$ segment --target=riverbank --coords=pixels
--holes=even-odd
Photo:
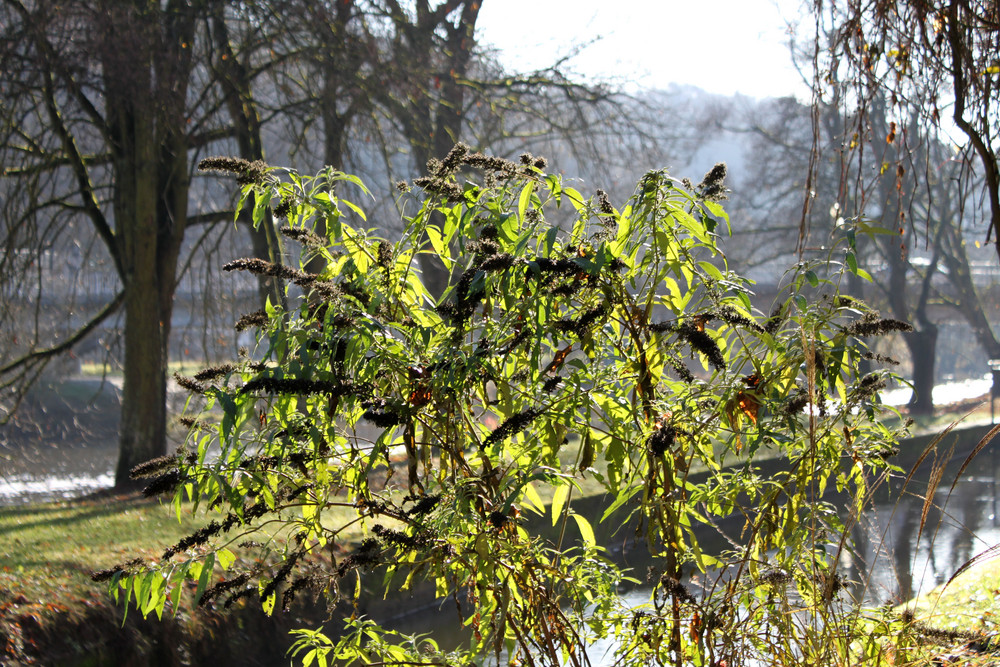
[[[0,664],[121,665],[163,664],[266,665],[287,664],[284,652],[289,644],[288,628],[317,626],[353,611],[347,608],[331,612],[306,603],[274,618],[266,618],[253,603],[229,611],[185,608],[176,614],[168,609],[162,621],[142,619],[133,609],[129,614],[113,604],[103,584],[92,583],[88,573],[135,556],[154,559],[163,548],[205,523],[200,517],[183,514],[181,524],[166,506],[132,496],[114,496],[40,505],[0,508],[0,531],[5,547],[0,564]],[[957,609],[962,609],[961,594],[940,600],[927,597],[913,608],[918,622],[937,629],[940,619],[964,619],[966,629],[985,629],[1000,609],[985,606],[941,613],[943,603],[953,598]],[[991,427],[981,424],[975,427],[957,429],[940,441],[928,460],[950,451],[952,459],[964,461]],[[432,592],[384,602],[375,594],[361,611],[387,618],[424,606],[434,597]],[[906,469],[916,461],[934,438],[925,435],[902,443],[899,464]],[[622,522],[594,522],[598,541],[618,553],[623,536],[611,532]],[[584,516],[600,517],[604,502],[599,496],[578,499],[573,506]],[[619,553],[637,573],[646,571],[637,549],[633,554]],[[1000,573],[995,584],[973,591],[979,597],[1000,590]],[[411,631],[426,631],[426,614],[418,619]],[[767,461],[760,461],[761,474],[766,475]],[[948,587],[945,593],[962,589]]]

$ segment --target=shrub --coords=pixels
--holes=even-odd
[[[231,365],[207,370],[189,383],[221,417],[196,424],[183,451],[160,467],[153,490],[174,490],[178,511],[185,499],[218,510],[221,518],[168,550],[160,561],[109,570],[113,588],[148,615],[178,601],[181,581],[194,579],[201,603],[255,597],[270,612],[304,593],[351,599],[366,578],[383,577],[387,590],[433,580],[439,597],[454,597],[471,638],[467,648],[445,656],[432,641],[386,632],[369,619],[349,618],[337,633],[301,630],[292,651],[307,663],[452,664],[504,656],[514,664],[585,664],[587,644],[614,635],[618,664],[711,664],[833,662],[861,649],[876,657],[881,649],[868,635],[849,632],[859,617],[856,605],[838,601],[845,583],[837,568],[849,525],[863,507],[872,474],[886,470],[896,435],[880,422],[883,371],[861,376],[857,367],[868,351],[852,337],[860,323],[873,332],[886,323],[862,303],[837,296],[838,273],[824,279],[817,266],[801,264],[790,273],[786,292],[768,316],[754,309],[750,281],[729,270],[715,240],[729,230],[720,175],[694,188],[657,170],[644,175],[626,206],[617,210],[602,191],[588,200],[528,155],[517,164],[457,147],[400,204],[415,210],[395,244],[362,227],[363,211],[340,194],[359,180],[329,169],[312,179],[276,169],[242,189],[287,219],[286,235],[303,243],[299,269],[242,259],[226,267],[283,276],[293,284],[292,311],[271,305],[240,324],[259,327],[258,349]],[[631,518],[658,562],[650,605],[631,610],[617,595],[628,576],[610,560],[589,519],[574,511],[571,496],[596,489],[608,495],[603,518]],[[432,298],[416,266],[428,254],[451,276],[445,296]],[[263,525],[271,537],[235,548],[249,525]],[[369,531],[362,541],[345,545],[345,531],[361,523]],[[832,489],[849,495],[847,519],[829,499]],[[705,529],[724,535],[723,549],[703,547]],[[326,267],[317,274],[304,268],[316,256]],[[686,575],[702,573],[698,587]]]

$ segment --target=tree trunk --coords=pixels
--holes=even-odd
[[[129,472],[136,464],[165,454],[167,346],[174,288],[173,266],[165,255],[163,245],[166,240],[156,214],[167,194],[158,192],[157,157],[152,135],[151,119],[132,112],[121,125],[127,130],[119,135],[120,161],[116,166],[115,210],[120,252],[125,273],[124,379],[119,454],[115,477],[115,486],[130,486]]]
[[[159,14],[155,5],[110,5],[103,30],[102,59],[105,85],[106,119],[113,158],[115,239],[125,294],[125,347],[122,416],[115,487],[133,486],[128,472],[138,463],[166,454],[166,381],[169,337],[178,257],[186,226],[189,183],[185,109],[191,55],[185,46],[193,41],[193,16],[178,13]]]
[[[262,137],[262,125],[257,105],[253,96],[251,74],[232,47],[223,5],[217,5],[211,21],[215,43],[221,55],[213,64],[225,98],[225,102],[232,122],[240,157],[252,161],[266,161]],[[240,221],[248,231],[252,242],[254,255],[276,264],[282,264],[282,246],[271,210],[267,212],[257,227],[253,225],[251,212],[256,205],[257,197],[252,195],[249,205],[240,215]],[[259,299],[263,306],[271,298],[271,303],[287,310],[284,281],[275,276],[258,275],[257,279]]]
[[[993,359],[1000,358],[1000,344],[987,317],[978,292],[972,280],[969,262],[961,232],[955,225],[951,225],[943,240],[951,247],[943,255],[943,260],[948,270],[948,279],[956,293],[956,304],[960,312],[968,323],[977,341],[988,358]]]
[[[913,394],[908,404],[910,415],[928,415],[933,414],[934,408],[932,391],[935,383],[935,371],[936,345],[938,334],[938,326],[928,323],[923,328],[903,334],[910,353],[912,363],[913,385]]]
[[[134,279],[126,289],[125,316],[125,346],[124,379],[118,462],[115,475],[116,487],[131,486],[129,471],[137,464],[166,454],[166,406],[167,342],[169,334],[169,320],[162,322],[163,308],[154,295],[145,285],[154,276],[148,275],[141,281]]]

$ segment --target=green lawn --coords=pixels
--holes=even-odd
[[[23,614],[28,607],[34,607],[45,616],[47,611],[58,611],[109,600],[106,585],[91,582],[90,573],[136,557],[158,558],[163,549],[204,523],[187,513],[179,524],[176,515],[167,506],[155,501],[114,498],[98,500],[0,508],[0,542],[4,545],[0,557],[0,622],[13,605]]]

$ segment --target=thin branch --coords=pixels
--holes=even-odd
[[[111,315],[116,312],[124,301],[125,291],[120,291],[99,313],[70,337],[62,342],[44,349],[31,351],[1,367],[0,368],[0,376],[4,375],[21,366],[57,355],[68,350],[85,337]]]

